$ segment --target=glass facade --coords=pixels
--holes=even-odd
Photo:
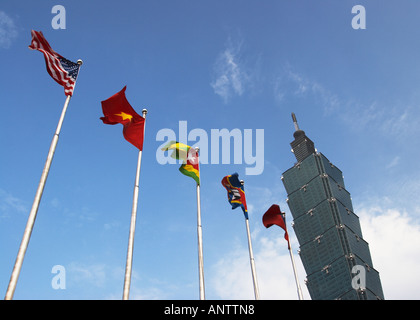
[[[306,284],[312,299],[316,300],[345,299],[384,299],[379,273],[374,269],[368,244],[363,238],[358,215],[354,214],[350,194],[345,188],[342,172],[335,166],[321,153],[316,152],[313,143],[302,130],[295,131],[295,140],[291,143],[293,151],[298,161],[294,166],[283,173],[282,180],[288,195],[287,202],[293,217],[293,227],[300,246],[299,253],[307,275]]]

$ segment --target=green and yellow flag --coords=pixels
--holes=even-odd
[[[197,185],[200,185],[199,163],[199,159],[197,151],[189,146],[185,144],[174,141],[170,141],[160,150],[165,151],[174,150],[171,157],[179,160],[183,160],[183,163],[179,169],[181,173],[192,178],[196,181]]]

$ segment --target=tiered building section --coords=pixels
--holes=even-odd
[[[316,152],[314,144],[297,125],[296,117],[292,114],[295,126],[294,141],[290,144],[298,162],[294,166],[283,173],[282,180],[288,195],[288,205],[293,217],[293,226],[300,245],[299,253],[307,275],[306,284],[312,299],[320,300],[331,299],[384,299],[383,293],[378,271],[374,270],[368,244],[363,238],[358,216],[354,213],[350,194],[345,188],[342,172],[335,166],[321,153]]]

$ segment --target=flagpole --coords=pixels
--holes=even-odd
[[[246,217],[245,219],[247,235],[248,240],[248,244],[250,260],[251,270],[252,274],[254,291],[255,299],[258,300],[260,299],[259,295],[259,291],[256,273],[255,262],[254,258],[253,253],[251,238],[249,223],[249,219]],[[240,180],[241,184],[244,185],[244,180]]]
[[[131,279],[133,258],[134,240],[136,222],[138,202],[139,188],[139,182],[141,166],[142,154],[142,150],[139,150],[138,157],[133,196],[132,210],[130,226],[129,234],[129,238],[127,252],[126,265],[124,282],[123,295],[123,300],[128,300],[130,291]],[[142,110],[143,118],[146,120],[147,108]],[[146,121],[144,123],[144,133]]]
[[[29,242],[36,218],[39,206],[43,193],[46,182],[57,145],[61,129],[64,119],[71,97],[69,94],[66,98],[58,124],[50,146],[46,161],[42,173],[41,177],[27,222],[22,239],[17,256],[6,293],[5,300],[12,300],[20,273],[24,258]],[[77,62],[80,66],[84,63],[80,58]]]
[[[296,284],[297,288],[297,291],[299,300],[303,300],[303,296],[301,288],[299,282],[298,278],[297,271],[293,255],[293,253],[290,242],[289,237],[287,239],[288,244],[288,248],[291,260],[293,270]],[[283,219],[285,222],[285,213],[283,212],[281,212],[282,217],[283,215]],[[287,234],[287,228],[285,224],[285,230]],[[294,117],[294,114],[293,115]]]
[[[200,184],[197,183],[197,227],[198,249],[198,255],[199,277],[199,294],[200,300],[205,300],[204,274],[203,251],[202,236],[201,211],[200,190]],[[198,155],[199,149],[197,146],[195,149],[197,153],[197,158],[199,158]],[[199,166],[199,162],[198,160],[198,164]]]
[[[249,220],[245,218],[247,232],[248,240],[248,244],[250,259],[251,269],[253,281],[254,291],[255,299],[257,300],[261,299],[259,297],[259,292],[256,274],[255,264],[252,247],[250,232],[249,224]]]
[[[303,300],[303,296],[301,288],[299,282],[296,268],[293,255],[292,250],[290,243],[290,241],[288,241],[288,247],[291,260],[294,273],[297,288],[297,292],[298,294],[299,300]]]

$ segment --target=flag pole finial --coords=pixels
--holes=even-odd
[[[145,116],[148,112],[148,110],[144,108],[142,111],[142,112]]]
[[[83,63],[83,60],[79,59],[78,58],[77,63],[80,67]]]
[[[240,180],[241,185],[244,185],[244,180]]]

